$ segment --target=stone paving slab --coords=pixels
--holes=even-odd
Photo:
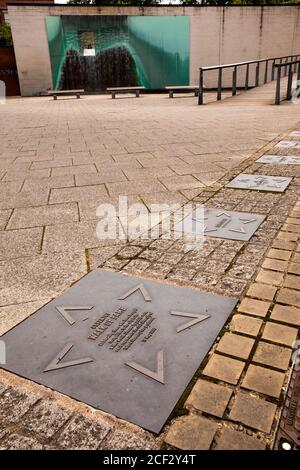
[[[292,178],[285,178],[273,176],[261,175],[259,176],[251,174],[242,173],[234,178],[231,182],[225,186],[230,188],[245,189],[250,189],[255,190],[266,191],[283,192],[291,182]]]
[[[201,251],[186,252],[180,240],[134,240],[124,252],[124,243],[90,246],[91,233],[75,239],[68,223],[43,227],[62,229],[52,243],[51,254],[45,255],[44,236],[39,252],[22,258],[4,260],[1,265],[1,302],[0,317],[2,334],[91,270],[99,266],[149,278],[168,279],[177,284],[215,293],[260,301],[253,310],[248,307],[235,310],[230,322],[220,333],[220,347],[217,341],[188,388],[185,397],[177,406],[162,433],[156,438],[137,427],[87,407],[50,390],[1,371],[0,396],[9,387],[25,396],[35,393],[37,401],[52,398],[58,418],[60,407],[71,409],[71,417],[65,422],[61,417],[61,426],[54,436],[47,438],[47,432],[28,433],[22,424],[22,413],[14,425],[6,424],[0,442],[2,448],[81,448],[90,444],[73,432],[73,420],[82,415],[88,429],[99,428],[90,419],[109,421],[111,428],[102,440],[90,440],[91,447],[100,449],[179,448],[183,446],[216,449],[271,449],[284,391],[288,354],[292,354],[291,344],[299,327],[298,271],[299,233],[295,220],[285,222],[290,213],[290,220],[299,218],[300,173],[299,166],[255,163],[262,155],[299,156],[299,148],[274,147],[281,140],[298,141],[297,136],[287,136],[295,127],[299,118],[297,107],[286,103],[279,107],[269,107],[263,99],[263,88],[259,89],[259,98],[254,89],[249,91],[250,100],[240,96],[198,109],[193,98],[171,102],[152,95],[133,107],[129,100],[118,103],[118,119],[111,108],[112,104],[102,97],[87,97],[79,103],[61,101],[56,108],[61,117],[58,125],[57,116],[50,113],[47,99],[8,100],[9,106],[3,107],[4,124],[1,129],[0,172],[1,230],[6,232],[7,224],[17,208],[66,204],[89,202],[89,218],[100,202],[112,199],[106,189],[114,173],[127,182],[126,170],[133,176],[135,169],[162,169],[161,176],[152,175],[153,191],[136,193],[136,200],[145,199],[149,205],[152,199],[180,196],[180,203],[192,202],[227,211],[254,212],[266,217],[249,242],[228,240],[206,237]],[[292,178],[291,182],[283,193],[229,189],[225,185],[240,173]],[[67,160],[68,166],[95,164],[98,173],[85,173],[57,176],[39,176],[35,171],[56,168],[55,160]],[[198,380],[197,394],[204,398],[209,383],[215,385],[223,400],[223,409],[214,410],[208,399],[183,406],[184,400]],[[215,378],[202,372],[216,355],[232,361],[233,369],[223,368],[229,377]],[[198,426],[193,428],[194,419],[183,422],[176,429],[176,441],[167,442],[166,435],[179,416],[188,413],[203,418],[207,430],[200,435]],[[182,188],[172,192],[159,189],[164,178],[185,178],[190,175],[204,185],[191,189],[182,181]],[[260,430],[261,424],[253,411],[253,403],[263,403],[266,424],[273,419],[270,431]],[[242,346],[244,339],[255,341],[247,358]],[[83,192],[63,193],[80,182],[81,177]],[[54,167],[40,167],[34,163],[53,160]],[[24,412],[34,417],[35,402]],[[4,182],[7,171],[9,179],[17,177],[18,170],[22,178]],[[185,428],[191,438],[197,436],[196,441],[187,442]],[[250,407],[242,412],[238,403],[245,403]],[[53,194],[70,200],[53,201]],[[217,166],[219,170],[206,167],[206,162]],[[239,398],[238,391],[246,395],[245,402]],[[267,378],[268,389],[261,389]],[[273,263],[275,259],[289,264]],[[176,174],[176,166],[184,174]],[[11,128],[19,130],[12,136]],[[249,353],[251,341],[246,341]],[[232,343],[232,355],[227,353]]]
[[[300,163],[300,159],[299,157],[291,156],[287,156],[269,155],[265,155],[256,160],[257,163],[276,164],[295,165],[299,165]]]
[[[300,147],[300,141],[284,140],[279,142],[278,142],[275,147],[282,148],[290,148],[299,149]]]
[[[67,291],[2,337],[6,345],[7,363],[4,368],[60,391],[79,400],[128,420],[154,432],[159,432],[189,381],[234,307],[236,299],[209,294],[109,272],[104,270],[95,270]],[[126,393],[122,386],[127,382]],[[175,362],[172,354],[177,351]]]
[[[198,209],[190,215],[189,215],[176,225],[175,225],[174,230],[184,231],[186,233],[197,233],[206,235],[212,237],[235,240],[248,241],[266,217],[262,215],[252,213],[217,210],[216,209],[204,208],[204,212],[202,209]]]

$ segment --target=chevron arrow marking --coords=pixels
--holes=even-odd
[[[231,218],[231,215],[225,212],[221,212],[215,216],[218,217],[225,215],[227,217]]]
[[[123,300],[125,299],[134,293],[139,290],[143,296],[145,301],[147,302],[151,302],[152,300],[148,292],[144,286],[143,284],[139,284],[125,293],[125,294],[119,297],[118,296],[118,300]]]
[[[239,220],[243,222],[243,224],[246,224],[251,223],[256,221],[256,218],[248,219],[243,218],[239,218]]]
[[[44,370],[43,372],[46,372],[73,366],[95,361],[92,358],[88,357],[83,358],[75,360],[68,361],[61,363],[61,361],[71,349],[74,345],[75,344],[69,343],[59,352],[59,353],[47,366]]]
[[[94,307],[92,306],[56,306],[57,311],[59,312],[70,325],[72,325],[77,322],[76,321],[67,311],[69,310],[73,311],[74,310],[90,310]]]
[[[171,315],[191,318],[194,319],[190,321],[181,325],[182,326],[177,327],[177,333],[178,333],[199,323],[211,317],[209,316],[211,315],[197,314],[190,313],[178,311],[171,311]]]
[[[153,371],[133,361],[124,364],[139,372],[163,384],[165,383],[164,376],[164,352],[165,351],[161,350],[157,352],[156,357],[156,371]]]
[[[237,233],[241,233],[245,234],[246,233],[244,229],[241,227],[238,229],[229,229],[229,231]]]

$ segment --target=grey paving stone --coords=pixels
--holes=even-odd
[[[293,165],[300,165],[300,157],[295,156],[291,156],[271,155],[264,155],[257,160],[255,161],[258,163],[274,164]]]
[[[116,244],[116,239],[112,238],[106,239],[98,239],[97,236],[96,230],[99,220],[93,220],[89,221],[77,222],[70,224],[65,224],[49,226],[46,226],[43,243],[43,253],[57,252],[62,251],[83,251],[88,248],[95,248],[97,247]]]
[[[140,429],[127,424],[126,427],[123,425],[117,427],[113,432],[108,435],[104,442],[99,445],[99,450],[152,450],[158,450],[160,446],[159,440],[154,439],[153,435]]]
[[[42,450],[45,448],[44,447],[40,442],[35,439],[21,435],[17,433],[12,433],[3,440],[0,444],[0,449],[3,450],[19,450],[23,451],[26,450]]]
[[[224,428],[221,433],[220,437],[218,438],[216,446],[216,450],[263,450],[266,448],[266,444],[261,440],[254,436],[248,436],[245,432],[232,429],[228,428]]]
[[[161,192],[166,190],[165,188],[158,179],[149,179],[145,180],[139,180],[134,182],[134,183],[130,181],[113,183],[107,183],[108,192],[111,196],[120,195],[142,194],[151,193]]]
[[[205,417],[194,415],[190,415],[179,418],[173,422],[166,436],[165,442],[179,449],[186,450],[208,450],[212,442],[214,436],[218,428],[218,424],[205,418]]]
[[[23,180],[26,178],[36,178],[49,177],[50,175],[50,169],[36,169],[32,170],[27,170],[23,171],[15,170],[8,170],[3,180],[4,181],[12,181]]]
[[[0,184],[0,194],[3,195],[7,193],[9,194],[14,193],[16,193],[20,191],[22,186],[23,181],[15,181],[9,182],[1,181]]]
[[[96,174],[97,172],[95,165],[91,164],[88,164],[84,165],[64,166],[52,168],[51,172],[51,176],[56,177],[54,176],[68,175],[89,174]]]
[[[137,181],[142,180],[153,179],[153,178],[169,176],[174,176],[174,172],[169,168],[167,167],[162,167],[164,168],[143,169],[145,168],[137,169],[125,169],[124,172],[126,176],[129,180]]]
[[[105,183],[117,182],[122,181],[127,181],[127,180],[123,172],[118,168],[110,171],[98,173],[88,173],[76,174],[75,178],[76,182],[76,186],[82,186],[99,185]]]
[[[230,412],[229,416],[232,420],[240,422],[245,425],[264,432],[269,433],[271,429],[274,420],[277,407],[276,405],[267,401],[242,392],[238,392]]]
[[[284,178],[282,177],[263,175],[256,175],[250,174],[242,173],[236,177],[229,183],[225,186],[230,188],[247,189],[258,190],[262,191],[283,192],[288,186],[292,179],[293,178],[288,177]]]
[[[71,157],[66,159],[54,159],[50,160],[34,161],[33,162],[31,166],[31,169],[42,169],[46,168],[65,167],[70,166],[72,165],[72,161]]]
[[[287,140],[283,140],[279,142],[275,145],[275,147],[280,148],[293,148],[297,149],[300,148],[300,141]]]
[[[50,189],[54,189],[71,187],[75,186],[75,181],[73,175],[68,175],[64,176],[54,176],[47,178],[26,179],[22,188],[22,192],[25,191],[31,191],[43,189],[47,188]]]
[[[27,302],[41,300],[49,300],[57,295],[70,286],[75,281],[82,277],[86,272],[86,260],[84,254],[79,252],[73,253],[65,253],[61,252],[56,254],[42,255],[11,260],[0,261],[0,306],[19,304],[23,302]]]
[[[50,199],[50,204],[72,202],[92,199],[101,201],[102,196],[107,197],[107,192],[104,185],[97,185],[99,186],[66,188],[54,189],[51,190]]]
[[[204,208],[200,208],[176,224],[174,228],[175,231],[183,231],[185,233],[196,233],[205,235],[211,237],[226,238],[245,241],[249,240],[254,233],[263,221],[265,217],[259,214],[248,213],[228,211],[224,211],[221,209],[211,209],[206,207]]]
[[[96,420],[90,419],[83,415],[78,414],[66,425],[61,433],[57,436],[56,440],[60,447],[62,447],[67,450],[96,450],[101,444],[103,440],[113,429],[113,422]]]
[[[22,419],[21,426],[28,431],[36,433],[39,436],[46,439],[53,437],[62,427],[71,416],[72,412],[59,405],[57,405],[51,400],[47,399],[43,399],[33,407],[31,409]]]
[[[48,201],[49,189],[43,186],[44,187],[37,187],[34,189],[23,191],[17,193],[13,192],[13,193],[6,192],[4,193],[0,191],[0,209],[9,209],[21,207],[26,207],[37,206],[47,204]]]
[[[177,191],[187,189],[199,188],[203,187],[203,185],[199,180],[195,178],[191,175],[184,175],[182,176],[178,176],[164,177],[160,178],[161,181],[168,190],[173,191]],[[159,189],[155,191],[158,193]]]
[[[78,209],[77,203],[73,202],[74,203],[54,204],[36,207],[20,208],[15,209],[7,228],[10,229],[15,229],[20,228],[62,224],[69,222],[75,222],[79,220]]]
[[[19,422],[24,415],[39,399],[41,397],[38,395],[23,392],[16,389],[16,390],[12,387],[8,387],[0,396],[1,418],[1,422],[11,423],[15,423]]]
[[[16,258],[20,257],[33,255],[38,253],[41,247],[42,237],[43,231],[41,227],[39,228],[34,228],[14,230],[8,230],[0,232],[0,260],[7,259]]]
[[[10,210],[0,210],[0,230],[3,230],[6,226],[12,211]]]
[[[0,424],[0,439],[2,439],[8,432],[7,425],[5,425],[1,423]],[[1,442],[0,445],[1,447]]]

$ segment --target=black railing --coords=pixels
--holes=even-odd
[[[297,71],[297,97],[298,97],[300,85],[300,59],[296,59],[298,60],[293,60],[287,63],[281,64],[283,63],[275,64],[275,68],[277,68],[277,80],[276,84],[275,103],[276,105],[280,105],[281,99],[281,86],[282,70],[284,67],[286,75],[286,70],[288,70],[287,75],[288,75],[287,90],[286,100],[292,100],[292,91],[293,73]]]
[[[239,67],[246,67],[245,78],[245,82],[243,87],[238,87],[247,90],[250,86],[255,87],[259,86],[261,75],[261,69],[264,73],[264,84],[268,83],[268,77],[270,76],[270,81],[275,80],[275,70],[277,66],[280,71],[280,77],[285,76],[290,72],[290,64],[293,71],[293,64],[296,68],[300,60],[300,55],[292,55],[288,56],[262,59],[222,65],[202,67],[200,68],[199,85],[198,104],[203,105],[204,87],[204,72],[209,71],[218,70],[217,96],[217,100],[221,100],[223,87],[222,86],[222,81],[223,69],[233,68],[232,77],[232,85],[231,87],[232,96],[235,96],[237,92],[237,73]],[[255,77],[254,84],[249,85],[250,66],[255,64]],[[269,73],[269,66],[271,63],[271,75]],[[264,67],[260,66],[264,63]],[[227,85],[226,89],[230,88]],[[281,73],[283,68],[283,74]]]

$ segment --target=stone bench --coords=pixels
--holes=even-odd
[[[199,86],[166,86],[165,89],[169,91],[169,98],[173,98],[173,94],[175,93],[186,92],[194,92],[194,96],[198,96]]]
[[[58,95],[59,96],[63,96],[76,95],[77,99],[79,99],[81,94],[85,93],[84,92],[84,89],[76,89],[72,90],[49,90],[47,94],[53,96],[54,100],[57,100]]]
[[[140,92],[146,88],[142,86],[140,87],[119,87],[107,88],[107,92],[110,92],[113,100],[114,98],[115,100],[116,94],[125,93],[131,93],[135,94],[137,98],[140,96]]]

